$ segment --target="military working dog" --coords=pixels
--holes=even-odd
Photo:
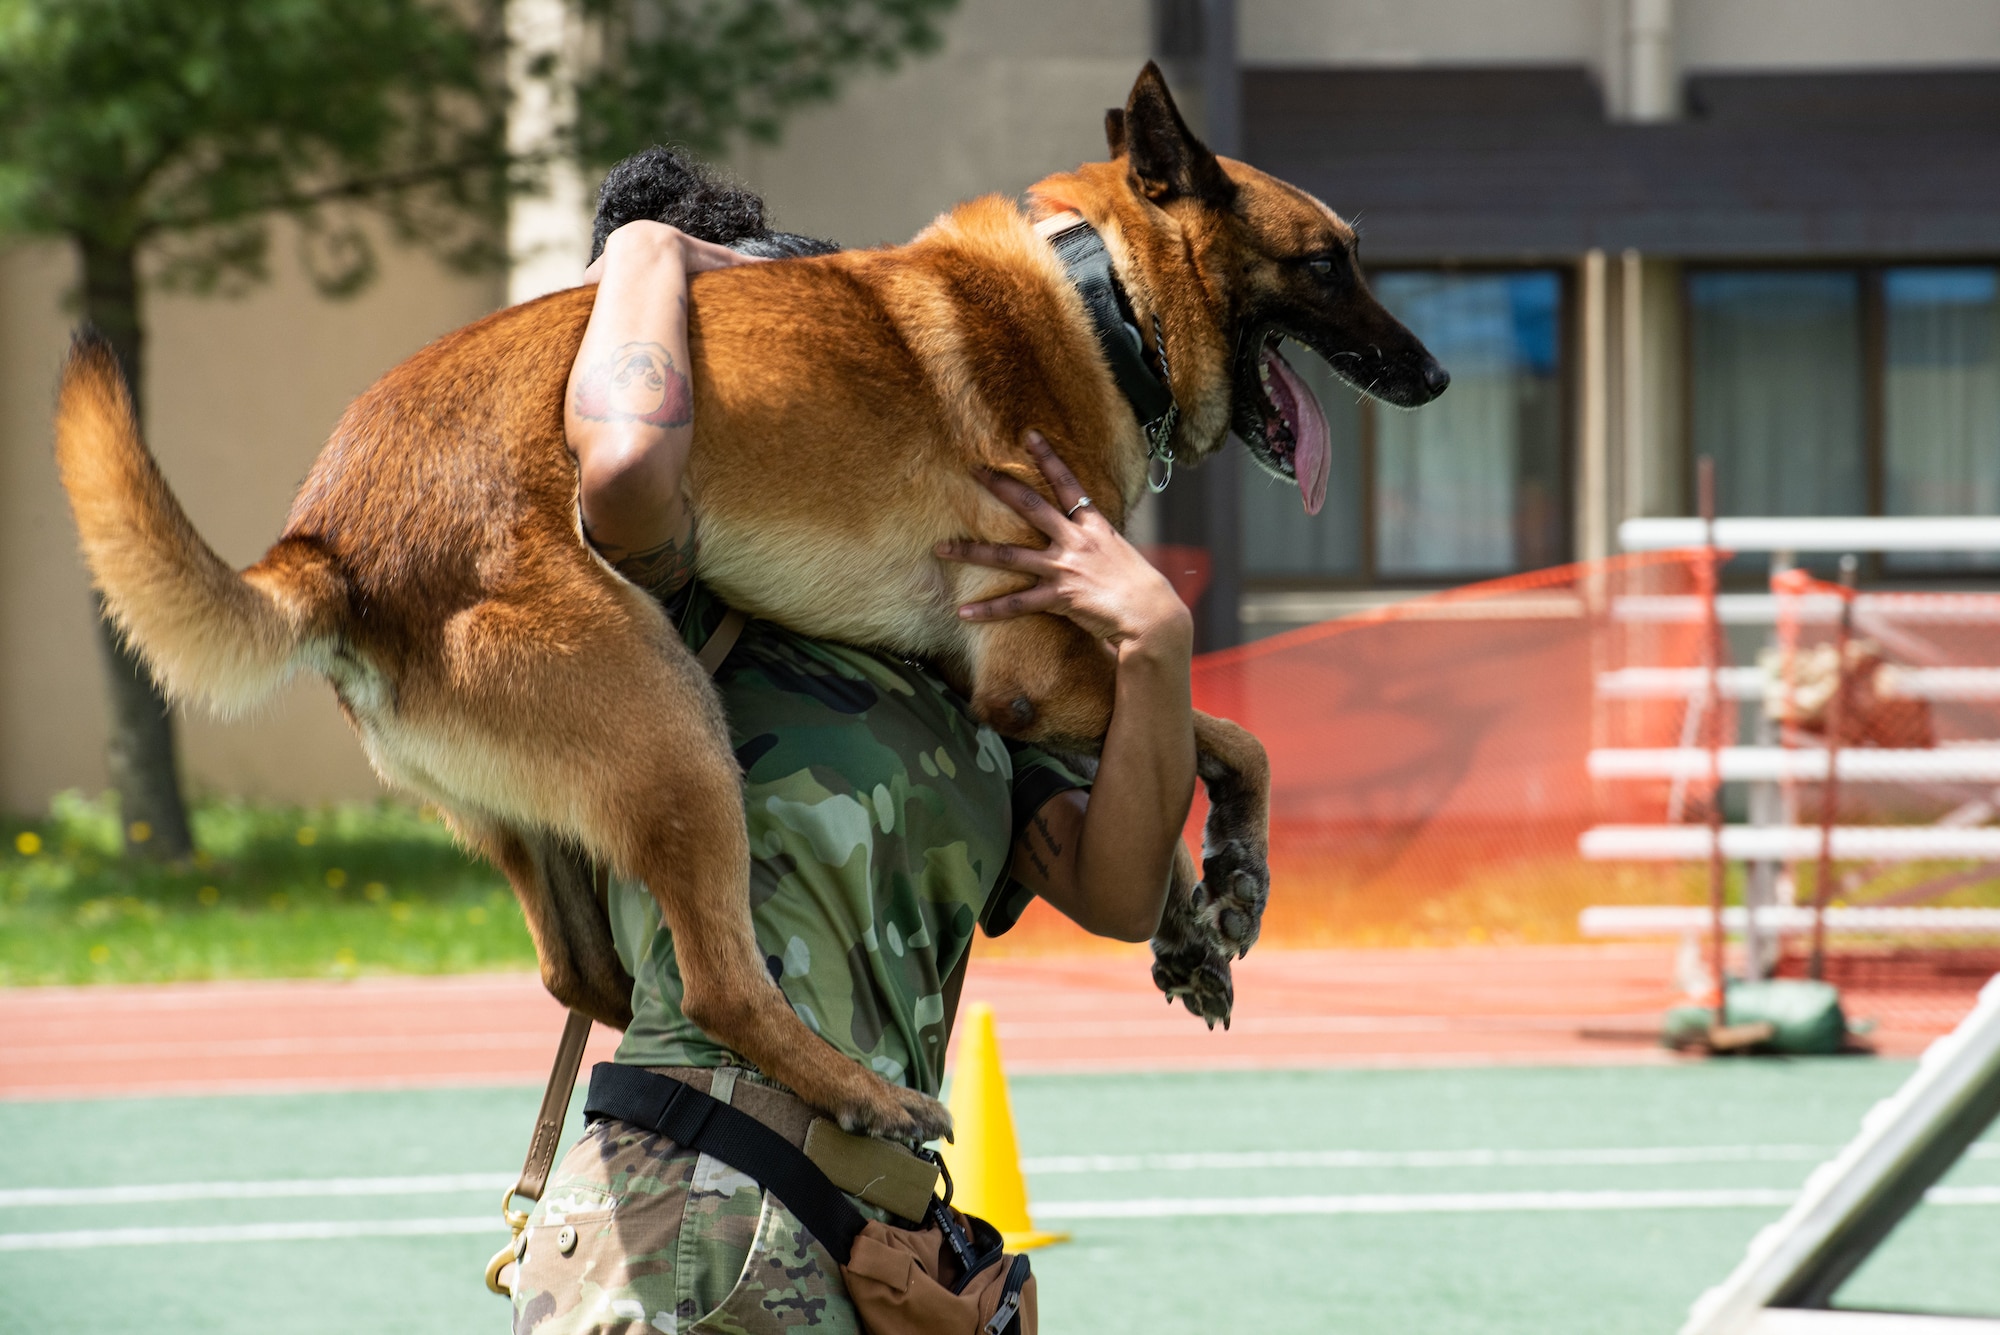
[[[1030,428],[1043,432],[1111,523],[1122,526],[1154,470],[1200,462],[1236,433],[1266,470],[1298,482],[1306,510],[1318,510],[1331,467],[1326,417],[1279,347],[1303,344],[1358,390],[1406,408],[1435,398],[1449,379],[1434,357],[1369,294],[1348,224],[1313,196],[1201,145],[1150,64],[1106,124],[1111,157],[1040,181],[1025,208],[993,196],[959,205],[906,245],[726,269],[694,279],[689,326],[696,436],[685,483],[700,524],[698,575],[736,607],[803,632],[930,659],[961,687],[978,717],[1005,734],[1090,753],[1107,730],[1114,676],[1105,648],[1069,621],[1045,615],[970,625],[954,609],[1025,585],[1020,575],[938,561],[940,540],[1034,543],[1035,531],[976,480],[982,466],[1049,490],[1022,443]],[[505,871],[522,903],[549,990],[561,1001],[615,1026],[629,1018],[629,986],[579,854],[645,880],[674,936],[691,1020],[852,1131],[925,1139],[949,1128],[943,1107],[844,1058],[814,1035],[769,980],[752,934],[740,780],[714,690],[656,602],[597,558],[579,528],[576,467],[564,439],[562,401],[595,290],[582,287],[509,308],[438,340],[387,374],[347,410],[300,490],[279,541],[248,570],[231,570],[196,533],[145,447],[111,352],[86,334],[73,347],[58,396],[57,461],[104,605],[173,697],[239,711],[302,669],[325,675],[381,777],[442,807],[463,839]],[[1254,942],[1266,894],[1267,762],[1255,738],[1226,720],[1198,718],[1199,771],[1212,799],[1201,883],[1184,852],[1155,948],[1158,983],[1212,1021],[1229,1015],[1229,962]],[[1101,327],[1036,222],[1074,213],[1102,238],[1137,354],[1170,394],[1178,417],[1149,440],[1115,375]]]

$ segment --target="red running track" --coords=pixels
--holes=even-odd
[[[1261,952],[1237,964],[1236,1019],[1230,1032],[1210,1032],[1177,1006],[1169,1010],[1151,984],[1143,946],[1130,955],[975,961],[964,998],[994,1005],[1007,1068],[1016,1073],[1406,1065],[1633,1063],[1672,1060],[1653,1041],[1661,1013],[1674,999],[1669,948],[1630,946]],[[0,1098],[57,1098],[542,1082],[552,1056],[562,1012],[531,974],[451,977],[0,990]],[[1881,1051],[1908,1054],[1950,1024],[1942,1016],[1933,1026],[1877,1034]],[[588,1060],[609,1057],[617,1035],[598,1030]]]

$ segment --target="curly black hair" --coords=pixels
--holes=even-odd
[[[593,230],[592,261],[600,254],[609,235],[625,223],[643,219],[667,223],[696,238],[732,248],[743,253],[772,258],[791,258],[834,253],[842,248],[832,242],[770,229],[766,220],[764,201],[754,192],[735,183],[701,160],[671,146],[657,145],[625,158],[609,170],[600,189]]]

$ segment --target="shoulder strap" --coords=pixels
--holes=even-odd
[[[696,655],[697,662],[708,675],[714,676],[739,638],[748,618],[740,609],[729,607],[724,617]]]
[[[545,1188],[560,1142],[560,1133],[579,1072],[592,1021],[580,1012],[572,1011],[568,1014],[538,1114],[523,1169],[503,1206],[512,1220],[515,1197],[537,1202]],[[736,643],[748,619],[742,611],[731,607],[695,658],[706,673],[713,676]],[[592,870],[601,905],[608,895],[608,875],[601,866]]]

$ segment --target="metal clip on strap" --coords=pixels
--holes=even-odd
[[[511,1297],[511,1290],[501,1282],[500,1273],[516,1256],[516,1245],[529,1217],[529,1211],[513,1209],[516,1196],[537,1202],[544,1190],[560,1143],[562,1127],[593,1021],[581,1012],[569,1011],[538,1114],[524,1165],[516,1183],[505,1192],[502,1204],[503,1218],[512,1230],[510,1240],[489,1262],[484,1276],[489,1291]]]

